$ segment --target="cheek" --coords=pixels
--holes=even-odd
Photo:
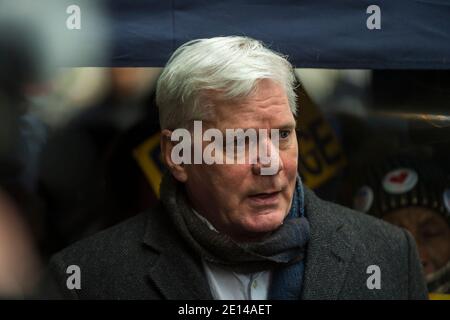
[[[220,179],[223,184],[223,188],[226,189],[230,193],[234,193],[238,194],[244,189],[246,184],[247,178],[251,172],[251,167],[246,165],[223,165],[220,169]]]
[[[245,188],[246,183],[245,183],[248,173],[252,171],[250,168],[244,165],[213,165],[208,167],[208,176],[210,177],[208,182],[211,183],[211,188],[220,193],[221,197],[219,200],[235,201],[240,198],[240,194],[242,193]]]
[[[284,168],[289,179],[293,179],[297,176],[298,162],[298,154],[296,151],[293,151],[282,154],[281,157],[283,162]]]
[[[292,169],[297,170],[298,154],[298,142],[296,137],[296,135],[291,143],[291,147],[284,151],[281,156],[283,157],[283,161],[285,161],[287,167],[288,166],[292,171]]]

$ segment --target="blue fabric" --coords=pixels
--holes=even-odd
[[[186,41],[199,38],[232,35],[246,35],[263,41],[275,50],[289,56],[290,61],[298,68],[422,69],[450,69],[450,2],[446,0],[412,0],[382,1],[362,0],[358,1],[312,0],[280,0],[276,2],[267,0],[178,0],[168,1],[146,0],[137,1],[121,0],[105,0],[105,5],[111,24],[112,61],[104,63],[113,66],[145,66],[162,67],[175,49]],[[369,30],[366,24],[371,15],[365,11],[373,3],[380,7],[381,29]],[[89,41],[98,30],[85,26],[82,30],[65,32],[74,46],[83,44],[84,39],[78,35],[86,29],[85,36]],[[74,0],[70,2],[82,4],[83,0]],[[83,18],[85,24],[89,16]]]
[[[285,267],[274,270],[272,274],[272,279],[268,295],[270,300],[296,300],[300,299],[301,292],[304,272],[304,258],[298,262]],[[304,217],[304,193],[302,183],[300,177],[297,177],[296,189],[294,195],[291,209],[286,218],[286,220],[298,217]],[[305,237],[309,238],[309,234],[304,236],[307,236]]]

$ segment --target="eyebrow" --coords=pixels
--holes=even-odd
[[[279,129],[295,129],[297,127],[296,124],[297,123],[288,123],[290,124],[285,124],[279,127]]]

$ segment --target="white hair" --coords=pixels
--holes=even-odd
[[[292,66],[284,56],[265,47],[261,42],[248,37],[228,36],[194,40],[184,44],[175,51],[169,60],[158,81],[156,91],[156,102],[159,109],[161,129],[174,129],[180,127],[187,127],[192,120],[203,120],[211,111],[211,99],[218,99],[231,100],[244,99],[252,94],[256,88],[259,80],[270,79],[282,86],[287,96],[292,114],[297,114],[295,87],[295,77]]]

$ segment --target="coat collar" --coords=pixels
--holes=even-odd
[[[338,299],[340,291],[343,286],[351,259],[354,253],[354,245],[352,232],[348,226],[336,210],[338,207],[320,199],[310,190],[305,187],[305,211],[311,227],[311,236],[306,255],[305,266],[305,273],[303,285],[302,299]]]
[[[176,231],[167,219],[167,215],[160,205],[157,208],[150,213],[147,222],[143,239],[143,243],[151,250],[157,254],[157,258],[149,268],[147,276],[150,282],[157,287],[159,291],[165,299],[174,300],[187,300],[191,299],[206,300],[213,300],[209,287],[200,259],[196,259],[194,255],[187,246],[185,246],[182,239],[177,235]]]

